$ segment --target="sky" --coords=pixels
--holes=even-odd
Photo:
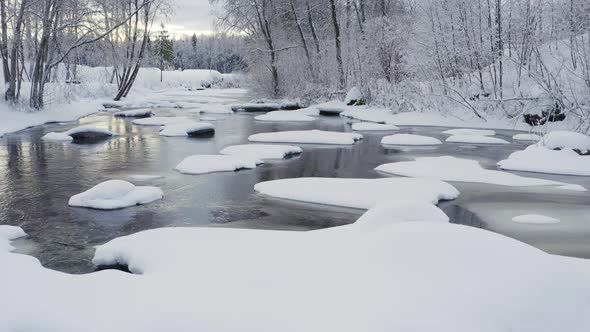
[[[215,16],[213,12],[214,7],[210,5],[209,0],[171,0],[172,12],[170,13],[168,18],[163,21],[170,34],[178,38],[183,35],[202,34],[211,34],[215,29],[214,24],[215,20]]]

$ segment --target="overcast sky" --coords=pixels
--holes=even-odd
[[[164,22],[168,31],[177,37],[181,37],[181,35],[191,35],[194,33],[200,34],[205,33],[211,33],[214,29],[215,16],[213,12],[214,7],[209,4],[209,0],[173,0],[170,1],[173,11],[168,19]]]

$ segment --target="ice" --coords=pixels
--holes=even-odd
[[[522,215],[513,217],[512,220],[513,221],[517,223],[532,224],[553,224],[558,223],[561,221],[559,219],[553,218],[548,216],[532,214],[528,214],[530,215]]]
[[[568,149],[577,150],[583,154],[587,154],[590,153],[590,136],[584,135],[579,133],[566,131],[552,131],[546,135],[539,141],[538,146],[544,147],[548,149],[561,149],[559,150]]]
[[[120,180],[110,180],[101,183],[90,189],[84,192],[71,197],[68,204],[75,207],[84,207],[103,210],[111,210],[124,208],[132,206],[146,204],[163,198],[163,194],[162,190],[156,187],[142,186],[136,186],[126,181]]]
[[[166,125],[160,128],[159,134],[162,136],[173,137],[196,136],[200,136],[211,135],[215,132],[214,127],[211,123],[205,122],[190,122],[184,123],[172,124]]]
[[[302,149],[300,147],[289,145],[254,144],[246,144],[242,145],[236,145],[227,147],[220,151],[220,154],[247,158],[255,160],[274,159],[281,159],[302,153]]]
[[[195,175],[215,172],[236,171],[243,169],[250,169],[255,168],[260,162],[256,159],[224,155],[194,155],[186,158],[179,164],[174,169],[181,173]]]
[[[542,139],[542,137],[538,135],[534,134],[517,134],[513,136],[513,140],[528,141],[538,141]]]
[[[388,131],[399,130],[399,127],[392,125],[375,123],[365,122],[361,122],[359,123],[353,123],[352,126],[352,130],[357,131]]]
[[[279,122],[283,121],[288,122],[306,122],[315,121],[316,118],[297,112],[291,111],[273,111],[268,113],[261,115],[255,117],[256,120],[262,121]]]
[[[453,129],[449,130],[443,131],[444,134],[453,135],[468,135],[487,136],[495,136],[496,132],[493,130],[471,129]]]
[[[498,166],[503,169],[519,171],[523,171],[543,173],[571,175],[590,176],[590,156],[581,156],[574,151],[569,149],[559,150],[554,150],[546,148],[542,146],[532,145],[521,151],[514,152],[506,159],[498,162]]]
[[[256,184],[254,189],[261,194],[278,198],[321,204],[363,209],[369,209],[377,203],[383,201],[391,202],[404,201],[422,202],[436,204],[440,199],[448,200],[456,198],[460,193],[452,186],[439,180],[401,178],[367,179],[333,178],[322,178],[313,177],[309,178],[301,178],[274,180]]]
[[[134,109],[136,110],[132,110],[115,112],[114,115],[120,117],[132,117],[143,118],[150,117],[154,114],[153,113],[151,109]]]
[[[273,132],[256,134],[249,136],[248,140],[254,142],[265,142],[288,143],[315,144],[351,145],[362,139],[362,135],[354,133],[337,132],[317,130],[304,130],[300,131],[289,131]]]
[[[137,125],[152,126],[163,126],[177,124],[183,124],[189,122],[194,122],[194,120],[181,116],[176,117],[155,117],[145,118],[133,120],[133,124]]]
[[[564,183],[549,180],[525,177],[505,172],[494,170],[489,170],[482,168],[478,162],[474,160],[463,159],[450,156],[443,156],[441,157],[424,157],[418,158],[414,161],[407,161],[390,163],[381,165],[376,168],[377,171],[400,176],[437,179],[445,181],[482,183],[509,186],[528,186],[563,185]]]
[[[382,137],[381,144],[390,145],[406,145],[410,146],[433,145],[439,145],[443,143],[436,138],[425,136],[409,134],[395,134],[393,135]]]
[[[476,135],[457,135],[451,136],[446,139],[446,142],[451,143],[458,143],[479,144],[510,144],[510,143],[502,139],[486,136]]]

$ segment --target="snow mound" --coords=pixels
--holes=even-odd
[[[297,110],[291,111],[293,112],[310,116],[319,116],[319,109],[318,109],[315,107],[309,107],[305,108],[302,108]]]
[[[213,135],[215,131],[214,127],[211,123],[205,122],[188,122],[190,123],[178,124],[174,124],[166,125],[160,128],[159,134],[162,136],[171,137],[178,137],[189,136],[193,137],[202,136],[208,136]]]
[[[455,135],[447,138],[445,142],[452,143],[457,143],[480,144],[510,144],[510,143],[502,139],[497,138],[493,137],[476,135]]]
[[[561,222],[559,221],[561,220],[557,219],[547,216],[541,215],[532,214],[528,215],[524,215],[516,216],[512,218],[512,221],[519,223],[532,224],[553,224]]]
[[[538,135],[534,134],[517,134],[513,136],[513,140],[528,141],[538,141],[542,139],[542,137]]]
[[[314,130],[305,130],[301,131],[291,131],[273,132],[256,134],[249,136],[248,140],[254,142],[265,142],[288,143],[315,144],[351,145],[362,139],[362,135],[354,133],[350,133]]]
[[[142,186],[136,186],[126,181],[120,180],[110,180],[101,183],[90,189],[84,192],[71,197],[68,204],[74,207],[84,207],[103,210],[111,210],[124,208],[132,206],[146,204],[163,198],[163,193],[161,189],[156,187]]]
[[[436,179],[446,181],[462,182],[483,183],[508,186],[533,186],[556,185],[563,185],[563,183],[554,181],[534,178],[523,177],[513,174],[495,170],[489,170],[482,168],[477,161],[446,156],[440,157],[426,157],[418,158],[414,161],[397,162],[385,164],[378,166],[376,170],[382,172],[402,176]]]
[[[558,189],[574,191],[583,192],[585,192],[589,190],[583,186],[575,184],[566,184],[568,185],[563,185],[558,187]]]
[[[468,135],[487,136],[495,136],[496,134],[497,133],[493,130],[473,129],[453,129],[449,130],[443,131],[444,134],[453,135]]]
[[[260,162],[255,159],[224,155],[194,155],[186,158],[179,164],[174,169],[181,173],[194,175],[217,172],[234,171],[245,169],[250,169],[255,168]]]
[[[291,111],[273,111],[263,115],[256,116],[255,119],[260,121],[279,122],[283,121],[288,122],[306,122],[315,121],[316,118],[300,113]]]
[[[435,204],[441,199],[448,200],[457,198],[459,193],[454,187],[441,181],[425,179],[397,178],[375,179],[312,178],[294,178],[269,181],[256,184],[254,188],[258,193],[273,197],[298,201],[328,205],[364,209],[368,209],[381,201],[394,202],[398,201],[413,202],[421,202]]]
[[[344,102],[344,104],[349,105],[359,105],[364,104],[364,99],[362,94],[359,88],[355,87],[354,87],[349,90],[349,91],[346,96]]]
[[[399,130],[399,127],[393,125],[376,123],[365,122],[361,122],[359,123],[353,123],[352,126],[352,130],[359,131],[386,131]]]
[[[319,114],[322,115],[338,115],[346,110],[347,106],[342,102],[337,100],[332,101],[327,102],[311,106],[319,110]]]
[[[73,141],[73,138],[65,133],[51,132],[42,137],[41,139],[44,140],[53,141],[57,141],[64,142]]]
[[[254,144],[246,144],[242,145],[236,145],[227,147],[220,151],[220,154],[225,155],[232,155],[232,156],[248,158],[253,160],[274,159],[282,159],[294,155],[301,154],[302,150],[300,147],[289,145]]]
[[[498,166],[503,169],[519,171],[523,171],[543,173],[571,175],[590,176],[590,156],[581,156],[574,151],[569,149],[559,150],[553,150],[541,146],[533,145],[522,151],[517,151],[513,153],[506,159],[498,162]]]
[[[544,136],[539,142],[538,146],[544,147],[548,149],[557,150],[562,150],[567,149],[576,150],[583,154],[590,154],[590,137],[579,133],[567,131],[552,131]]]
[[[391,223],[402,222],[441,222],[445,223],[449,222],[449,217],[443,211],[433,204],[428,202],[396,201],[383,201],[375,205],[362,215],[355,223],[355,227],[363,227],[372,230],[378,229]]]
[[[409,134],[395,134],[393,135],[382,137],[381,144],[390,145],[406,145],[410,146],[431,145],[439,145],[443,143],[436,138],[425,136]]]
[[[153,113],[151,109],[135,109],[137,110],[132,110],[115,112],[113,116],[122,117],[126,117],[145,118],[150,117],[154,114]]]
[[[10,241],[23,237],[27,235],[22,228],[16,226],[4,225],[0,225],[0,256],[5,252],[9,252],[15,249],[10,245]],[[1,322],[0,325],[1,327]]]
[[[137,125],[152,126],[164,126],[168,125],[181,124],[194,121],[186,117],[149,117],[151,118],[146,118],[133,120],[133,124]]]
[[[51,132],[43,136],[42,138],[43,140],[64,141],[87,141],[98,140],[118,135],[118,134],[105,129],[95,127],[89,125],[85,125],[74,128],[62,133]]]

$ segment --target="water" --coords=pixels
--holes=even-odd
[[[269,162],[253,170],[192,176],[176,173],[173,169],[184,157],[194,154],[214,154],[226,146],[246,143],[250,134],[272,131],[314,129],[350,131],[349,120],[337,117],[324,117],[312,123],[267,123],[255,121],[252,114],[206,115],[218,118],[215,138],[167,138],[157,135],[157,127],[133,126],[130,119],[118,119],[107,113],[100,113],[83,119],[76,123],[46,125],[6,136],[0,142],[0,224],[20,225],[31,236],[15,242],[18,251],[37,257],[45,267],[72,273],[86,273],[94,270],[91,260],[96,246],[117,237],[153,228],[184,226],[217,226],[302,231],[342,225],[354,222],[363,211],[286,201],[262,197],[253,191],[254,184],[267,180],[308,176],[375,178],[385,176],[372,170],[382,163],[406,160],[421,156],[451,155],[476,159],[485,167],[494,169],[496,162],[525,147],[526,143],[501,146],[444,145],[434,148],[387,148],[380,145],[380,139],[387,133],[364,133],[365,139],[355,146],[305,146],[303,155],[286,160]],[[462,194],[459,199],[440,205],[455,223],[462,223],[495,231],[531,244],[551,253],[590,258],[590,194],[550,190],[546,188],[518,188],[476,184],[454,183]],[[159,186],[165,191],[165,199],[147,205],[112,211],[102,211],[67,207],[68,197],[86,190],[100,182],[115,178],[128,180],[134,183]],[[47,132],[64,131],[80,124],[90,124],[121,133],[118,137],[92,145],[46,142],[39,139]],[[554,225],[525,225],[512,222],[511,218],[517,214],[544,213],[563,221]],[[558,180],[590,187],[590,178],[521,173],[525,175]],[[411,127],[400,131],[446,138],[440,133],[447,128]],[[188,115],[185,111],[174,109],[158,110],[158,115]],[[156,175],[162,178],[139,182],[133,175]],[[500,131],[498,137],[509,138],[514,132]]]

